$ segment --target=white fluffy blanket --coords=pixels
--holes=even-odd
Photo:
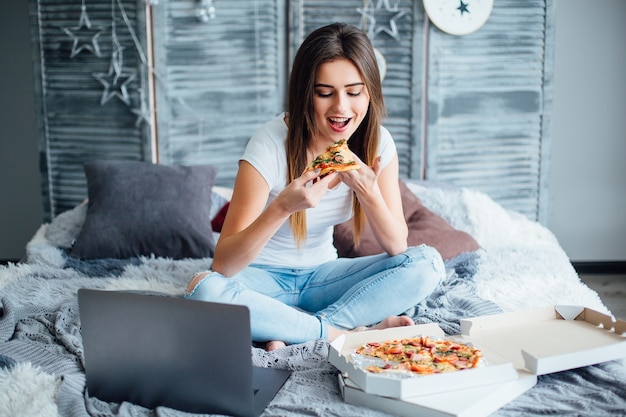
[[[474,237],[482,248],[480,268],[474,277],[479,297],[495,302],[503,311],[516,311],[559,304],[580,304],[608,314],[608,309],[601,301],[597,293],[582,283],[564,251],[553,234],[545,227],[536,222],[531,221],[521,214],[506,210],[483,193],[465,188],[450,188],[428,187],[409,182],[408,186],[422,200],[423,204],[446,219],[452,226],[468,233]]]

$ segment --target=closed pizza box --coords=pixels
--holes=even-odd
[[[396,374],[368,372],[354,362],[353,354],[356,348],[365,343],[423,336],[429,336],[433,338],[446,338],[445,332],[436,324],[420,325],[350,333],[339,337],[331,343],[328,356],[329,362],[342,372],[365,393],[386,397],[399,398],[406,398],[463,389],[480,385],[488,385],[518,380],[518,374],[511,361],[477,343],[472,343],[483,352],[483,365],[475,368],[454,372],[426,375],[418,375],[401,378]]]
[[[561,305],[535,310],[478,317],[461,321],[461,332],[464,337],[479,345],[483,345],[512,362],[517,369],[525,369],[537,375],[541,375],[600,363],[626,357],[626,322],[622,320],[614,320],[609,316],[585,307]]]
[[[379,396],[365,393],[354,382],[340,374],[339,383],[341,394],[346,403],[363,406],[401,416],[412,417],[418,416],[425,417],[482,417],[490,415],[534,386],[537,381],[536,375],[525,371],[519,371],[519,377],[511,381],[497,384],[485,385],[470,387],[461,390],[451,391],[402,399]]]

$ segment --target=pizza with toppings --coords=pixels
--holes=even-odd
[[[366,371],[377,373],[388,371],[407,371],[422,375],[433,374],[468,369],[477,367],[481,361],[482,354],[480,350],[469,345],[446,339],[433,339],[427,336],[391,340],[380,342],[372,342],[361,345],[354,353],[380,359],[384,362],[382,364],[364,366]]]
[[[319,179],[333,172],[338,172],[351,170],[361,168],[353,158],[345,139],[341,139],[326,149],[326,151],[319,155],[310,163],[305,172],[320,169]]]

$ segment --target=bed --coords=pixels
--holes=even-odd
[[[86,168],[90,200],[42,225],[26,246],[26,256],[21,262],[0,267],[0,416],[177,416],[190,415],[164,407],[152,411],[129,403],[107,404],[86,394],[79,315],[76,296],[78,288],[145,291],[181,296],[190,275],[211,265],[211,250],[219,234],[219,221],[228,203],[229,189],[213,185],[215,173],[210,167],[199,167],[191,171],[180,171],[129,164],[124,167],[97,164]],[[402,180],[405,213],[416,238],[427,236],[445,255],[447,277],[431,297],[406,312],[418,323],[438,323],[447,334],[459,333],[459,322],[462,318],[562,304],[578,304],[611,314],[595,292],[582,283],[554,235],[545,227],[505,208],[480,191],[429,182]],[[251,345],[253,365],[289,369],[294,373],[266,410],[265,416],[382,416],[386,413],[345,403],[341,398],[336,369],[327,362],[328,343],[320,339],[270,352]],[[626,363],[620,360],[539,377],[537,385],[496,412],[495,416],[572,415],[623,415],[626,408]],[[210,222],[211,231],[179,243],[172,233],[194,234],[199,224]],[[167,235],[165,246],[148,248],[151,255],[130,256],[118,250],[122,247],[131,251],[147,243],[159,246]],[[155,215],[161,227],[146,228],[141,222]],[[172,210],[180,213],[189,223],[173,222]],[[343,248],[342,256],[358,256],[353,247]],[[113,240],[110,247],[93,245],[99,240]],[[336,229],[337,242],[348,231]],[[166,235],[153,236],[154,229]],[[134,184],[129,178],[140,178]]]

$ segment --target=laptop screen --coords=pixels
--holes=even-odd
[[[245,416],[254,416],[253,373],[251,359],[251,340],[249,310],[242,306],[196,301],[161,295],[80,289],[79,302],[84,349],[88,393],[105,401],[120,403],[127,401],[152,409],[163,406],[191,412],[229,414]]]

